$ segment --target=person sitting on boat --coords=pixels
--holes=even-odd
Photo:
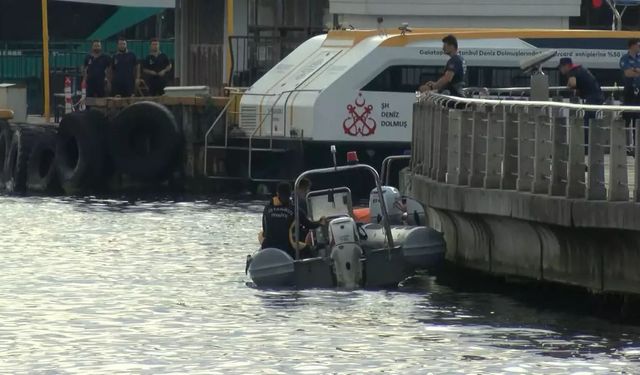
[[[291,201],[291,187],[289,183],[283,182],[278,185],[277,190],[277,194],[265,208],[263,212],[262,225],[263,229],[262,234],[261,249],[276,248],[287,252],[292,258],[296,259],[296,251],[291,240],[291,233],[295,224],[295,208]],[[299,220],[301,225],[310,230],[315,229],[325,224],[325,219],[321,217],[320,221],[316,222],[309,220],[305,212],[299,210]]]
[[[442,39],[443,45],[443,52],[450,57],[445,66],[443,75],[436,82],[430,81],[419,87],[420,92],[430,91],[432,90],[447,95],[460,97],[464,97],[464,93],[463,89],[465,84],[466,64],[463,58],[459,55],[457,38],[453,35],[449,35]]]

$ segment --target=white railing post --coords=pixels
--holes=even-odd
[[[574,115],[570,120],[568,143],[568,172],[566,196],[568,198],[585,198],[585,186],[584,139],[583,118]]]
[[[568,156],[567,133],[567,117],[561,117],[559,113],[556,113],[557,117],[552,117],[552,151],[551,174],[551,178],[549,190],[549,194],[553,196],[565,196],[567,189],[567,168]]]
[[[468,185],[472,187],[482,187],[484,182],[484,174],[486,162],[485,151],[486,153],[486,147],[485,140],[487,132],[487,125],[486,121],[483,117],[483,113],[474,110],[472,121],[471,161],[471,168]]]
[[[469,178],[471,166],[471,149],[473,125],[473,112],[468,110],[462,111],[462,116],[459,140],[459,159],[458,163],[459,171],[459,185],[467,185]]]
[[[627,157],[626,150],[626,134],[624,121],[616,116],[611,116],[610,126],[611,138],[610,158],[609,167],[609,201],[629,201]]]
[[[605,158],[604,147],[606,140],[604,129],[611,120],[608,116],[603,119],[590,119],[588,129],[588,145],[587,168],[588,172],[587,191],[587,199],[592,200],[606,200],[605,177]]]
[[[503,157],[502,172],[500,188],[504,190],[515,190],[516,186],[516,178],[518,171],[518,114],[510,111],[505,111],[503,134]]]
[[[489,189],[496,189],[500,187],[501,175],[502,155],[503,143],[504,113],[491,111],[487,113],[486,157],[486,170],[483,183],[484,188]]]
[[[461,150],[459,149],[460,143],[460,138],[462,122],[462,111],[453,109],[449,111],[448,137],[447,144],[447,163],[446,182],[449,184],[453,184],[458,185],[460,180],[460,172],[459,163]]]
[[[532,186],[532,193],[537,194],[548,194],[551,177],[551,131],[552,127],[550,124],[551,119],[547,113],[542,112],[535,115],[535,133],[534,156],[534,176]]]
[[[519,191],[531,191],[533,178],[534,158],[535,127],[533,121],[533,113],[521,111],[518,115],[518,175],[516,183],[516,189]]]
[[[439,131],[437,141],[439,145],[439,149],[436,156],[437,162],[435,173],[435,180],[439,182],[445,182],[447,170],[448,139],[449,121],[449,108],[441,108],[441,120],[439,124]]]

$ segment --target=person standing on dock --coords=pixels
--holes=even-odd
[[[112,87],[112,95],[114,96],[129,97],[134,95],[136,85],[140,80],[140,70],[136,55],[127,49],[127,41],[122,37],[118,39],[118,50],[113,57],[113,63],[112,68],[113,72]]]
[[[578,64],[574,64],[571,58],[561,58],[558,68],[563,75],[567,77],[567,87],[572,90],[576,90],[579,97],[583,100],[585,104],[594,105],[598,105],[603,104],[605,99],[599,83],[593,74],[586,68]]]
[[[418,89],[422,92],[434,90],[442,94],[460,97],[464,97],[464,92],[466,69],[466,64],[464,60],[459,54],[457,38],[453,35],[449,35],[442,39],[443,45],[443,52],[450,57],[445,66],[443,75],[435,82],[431,81],[427,82]]]
[[[172,65],[167,55],[161,52],[159,40],[155,38],[151,40],[150,47],[150,52],[142,64],[145,81],[149,90],[149,96],[159,96],[164,94],[164,89],[167,84],[166,74],[172,69]]]
[[[580,65],[574,64],[571,58],[561,58],[558,68],[561,74],[567,77],[567,87],[572,90],[576,90],[579,97],[583,100],[585,104],[592,105],[600,105],[604,103],[605,99],[599,83],[593,74],[586,68]],[[585,150],[588,146],[588,131],[589,121],[597,116],[595,111],[585,111],[584,116]]]
[[[94,40],[92,43],[92,50],[85,58],[83,72],[83,81],[85,82],[87,90],[87,97],[106,97],[106,87],[109,83],[111,62],[111,58],[105,54],[102,53],[102,46],[100,40]]]
[[[628,39],[628,53],[622,56],[620,60],[620,67],[623,73],[624,82],[623,103],[626,106],[640,106],[640,39],[636,38]],[[635,131],[636,121],[640,116],[638,112],[624,112],[623,116],[626,122],[628,128],[633,121],[633,133],[630,144],[633,146],[635,138]]]

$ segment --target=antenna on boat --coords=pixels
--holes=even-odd
[[[333,160],[334,168],[338,169],[337,168],[336,151],[336,147],[335,145],[331,145],[330,148],[330,152],[331,150]]]

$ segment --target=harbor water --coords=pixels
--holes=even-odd
[[[370,374],[640,374],[640,326],[617,323],[585,313],[540,305],[493,290],[459,288],[426,276],[412,281],[412,287],[393,291],[261,290],[250,287],[244,271],[246,255],[256,248],[263,202],[229,200],[176,202],[57,198],[23,198],[0,196],[0,374]]]

